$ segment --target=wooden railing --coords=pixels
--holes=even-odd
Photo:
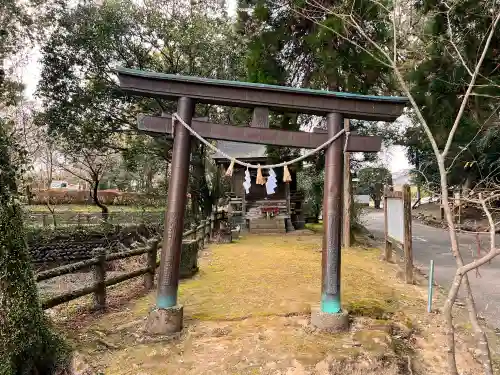
[[[93,273],[93,285],[85,287],[46,299],[42,301],[42,305],[43,309],[47,309],[93,293],[94,295],[94,308],[99,309],[105,308],[106,304],[106,288],[113,285],[144,275],[144,286],[146,290],[152,289],[154,285],[154,279],[157,266],[159,266],[159,260],[157,260],[157,251],[160,246],[160,238],[154,238],[147,241],[145,247],[107,254],[105,248],[96,248],[93,254],[93,258],[63,266],[40,272],[36,274],[36,281],[38,282],[50,279],[92,267]],[[147,254],[146,266],[128,273],[110,278],[106,277],[107,262],[143,255],[141,254]],[[198,249],[203,249],[207,235],[212,235],[213,219],[202,220],[201,225],[184,233],[183,238],[198,241]]]

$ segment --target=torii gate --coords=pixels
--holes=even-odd
[[[178,101],[177,112],[184,122],[205,138],[304,148],[315,148],[342,130],[344,118],[379,121],[393,121],[401,115],[407,102],[405,97],[372,96],[250,83],[165,74],[122,68],[117,68],[120,88],[127,93],[144,96],[165,98]],[[179,267],[189,168],[191,136],[187,128],[177,122],[173,130],[171,117],[140,116],[138,129],[151,133],[174,133],[174,138],[171,168],[171,180],[169,184],[156,307],[150,314],[148,324],[151,333],[172,333],[182,330],[183,307],[177,304],[177,297],[179,278]],[[340,282],[343,170],[343,153],[345,137],[343,135],[326,147],[323,214],[324,230],[322,252],[322,284],[320,309],[311,311],[311,322],[319,328],[329,330],[338,330],[347,328],[348,316],[341,310],[340,295]],[[237,127],[192,120],[196,103],[201,103],[250,108],[254,108],[254,116],[250,127]],[[268,129],[268,109],[279,112],[287,112],[326,116],[327,122],[327,134]],[[380,150],[381,138],[351,135],[345,151],[376,152]]]

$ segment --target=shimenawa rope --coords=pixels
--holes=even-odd
[[[346,138],[344,146],[344,153],[346,150],[350,132],[346,132],[345,129],[342,129],[328,140],[319,146],[303,155],[292,160],[277,164],[265,165],[257,165],[243,162],[228,155],[201,136],[184,121],[177,113],[173,113],[172,120],[172,130],[175,130],[175,121],[179,121],[189,132],[203,143],[214,151],[219,153],[232,162],[248,168],[261,169],[267,169],[283,167],[296,163],[314,154],[324,148],[337,139],[343,134],[346,133]]]

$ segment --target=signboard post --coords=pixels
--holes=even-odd
[[[413,284],[413,264],[412,241],[412,227],[411,204],[411,193],[409,185],[403,185],[403,191],[392,191],[387,185],[384,189],[384,217],[385,239],[385,257],[386,261],[390,262],[392,258],[392,252],[395,245],[403,248],[404,253],[405,271],[405,281],[409,284]]]

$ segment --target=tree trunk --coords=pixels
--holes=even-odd
[[[26,244],[22,216],[22,210],[17,201],[18,196],[16,183],[17,171],[11,163],[10,159],[11,143],[0,123],[0,279],[0,374],[52,374],[59,368],[68,366],[68,348],[60,338],[53,333],[40,304],[36,283],[28,250]]]
[[[102,219],[106,222],[107,222],[109,214],[109,211],[107,206],[106,206],[99,200],[98,193],[99,180],[95,179],[93,183],[93,191],[91,194],[94,204],[100,208],[101,210]]]
[[[375,209],[380,209],[380,206],[381,200],[374,200],[374,205]]]
[[[447,356],[449,367],[450,375],[458,375],[455,353],[455,330],[453,322],[452,310],[459,291],[460,285],[463,281],[466,293],[466,304],[471,324],[474,330],[476,340],[485,374],[489,375],[493,373],[490,350],[487,338],[483,330],[478,321],[476,308],[467,274],[461,275],[457,271],[452,286],[449,291],[444,305],[443,312],[447,328],[447,341],[448,351]],[[438,165],[440,173],[441,181],[442,200],[449,233],[452,251],[458,268],[462,267],[464,264],[460,251],[456,229],[453,220],[453,215],[449,203],[448,185],[446,171],[444,161],[438,159]]]
[[[203,215],[203,219],[205,219],[211,215],[213,206],[215,201],[214,196],[210,191],[206,173],[205,174],[206,166],[206,162],[205,145],[202,144],[201,147],[202,167],[201,174],[202,178],[201,183],[201,198]]]
[[[148,195],[152,193],[152,185],[154,174],[153,169],[149,167],[147,169],[145,185],[145,190]]]
[[[53,178],[53,153],[51,148],[48,152],[49,152],[48,158],[47,163],[48,161],[47,172],[47,189],[49,189],[51,185]]]
[[[192,217],[195,223],[200,222],[200,196],[202,184],[202,180],[205,174],[203,162],[200,148],[199,141],[193,140],[191,149],[192,155],[192,175],[190,181],[191,207]]]

